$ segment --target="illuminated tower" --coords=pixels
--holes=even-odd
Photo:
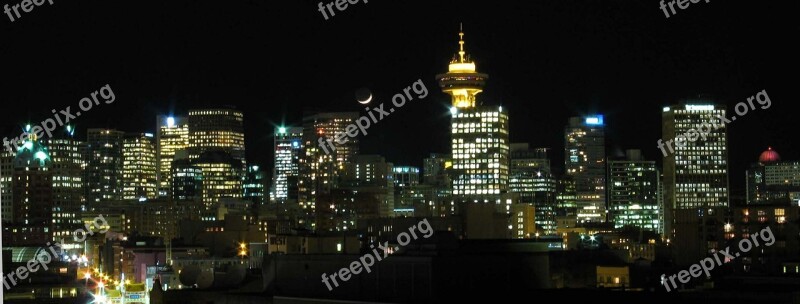
[[[158,116],[157,121],[157,132],[156,137],[157,151],[158,193],[159,197],[170,197],[171,181],[172,176],[171,171],[173,161],[177,151],[187,149],[189,145],[189,129],[187,117]]]
[[[463,28],[459,33],[459,50],[458,55],[453,58],[448,67],[448,72],[444,74],[440,74],[436,76],[442,91],[452,96],[452,105],[459,109],[476,108],[476,95],[482,92],[488,75],[477,72],[475,62],[470,60],[464,49]]]
[[[243,194],[243,190],[242,186],[244,173],[242,171],[243,166],[239,160],[222,151],[206,151],[191,163],[196,167],[200,169],[201,175],[202,201],[206,212],[204,216],[204,220],[215,220],[215,216],[219,201],[224,198],[242,198]]]
[[[318,195],[329,194],[344,171],[344,165],[359,153],[359,140],[358,135],[340,143],[330,140],[330,145],[320,146],[320,141],[324,142],[338,133],[345,133],[348,125],[354,124],[359,117],[358,112],[329,112],[311,115],[304,117],[303,122],[302,144],[303,149],[299,164],[298,207],[307,218],[298,223],[309,228],[315,228],[314,224],[309,218],[314,217]]]
[[[662,112],[663,128],[662,133],[666,154],[663,165],[664,169],[665,202],[668,209],[703,209],[729,206],[728,181],[728,167],[727,131],[725,124],[719,123],[717,128],[712,130],[703,137],[687,138],[683,135],[693,129],[700,130],[701,123],[716,121],[718,116],[724,117],[726,112],[723,106],[708,104],[685,104],[669,107],[665,107]]]
[[[157,194],[155,143],[151,133],[131,133],[126,135],[123,141],[123,199],[128,200],[156,199]]]
[[[656,161],[644,161],[640,150],[626,150],[626,159],[616,160],[610,160],[608,164],[608,205],[610,221],[614,223],[614,228],[622,228],[626,226],[631,226],[663,234],[662,197],[660,190],[660,172],[656,166]]]
[[[86,167],[84,174],[84,190],[86,201],[90,204],[105,201],[116,201],[122,199],[123,149],[123,142],[124,132],[110,129],[89,129],[87,132],[87,140],[85,153],[83,155]]]
[[[13,221],[13,203],[12,205],[13,195],[11,189],[13,178],[12,180],[13,170],[13,161],[15,154],[5,149],[0,152],[0,218],[3,223],[9,223]]]
[[[606,222],[606,196],[605,192],[606,164],[604,135],[605,131],[604,119],[602,115],[592,115],[583,117],[573,117],[569,119],[569,123],[565,130],[565,164],[566,174],[572,177],[575,183],[576,191],[577,218],[578,222]]]
[[[243,121],[243,112],[232,109],[196,109],[189,111],[188,123],[189,127],[189,156],[191,160],[198,159],[203,152],[219,150],[225,152],[242,164],[241,173],[245,171],[245,139]]]
[[[252,202],[255,209],[264,204],[265,202],[265,191],[266,193],[265,175],[260,166],[256,165],[248,165],[242,187],[243,189],[243,198]]]
[[[547,156],[547,148],[530,149],[528,143],[511,143],[511,150],[509,192],[519,193],[520,203],[533,205],[535,212],[535,226],[542,235],[554,235],[556,231],[556,221],[555,217],[556,205],[556,180],[551,173],[550,161]]]
[[[52,161],[47,148],[38,141],[35,134],[31,134],[30,139],[23,144],[22,148],[18,150],[13,161],[13,179],[12,183],[13,203],[13,214],[15,227],[11,241],[7,240],[5,242],[19,245],[42,243],[52,240],[53,216],[53,180]]]
[[[500,195],[508,191],[509,168],[508,117],[502,106],[483,106],[477,104],[476,97],[483,89],[487,75],[477,72],[475,62],[471,61],[464,50],[463,30],[459,35],[459,51],[457,56],[450,62],[447,73],[436,76],[442,90],[452,97],[451,120],[451,141],[453,165],[453,196],[457,201],[495,202],[500,199]]]
[[[54,202],[52,219],[54,226],[53,238],[57,240],[64,239],[68,242],[72,241],[72,235],[75,229],[82,227],[81,212],[85,205],[83,189],[84,183],[84,163],[81,152],[84,143],[75,139],[74,134],[75,130],[73,126],[67,125],[64,129],[54,133],[52,137],[41,140],[43,145],[47,146],[52,162],[51,169],[53,173],[53,198]]]
[[[303,128],[297,127],[278,127],[275,132],[274,145],[275,152],[274,163],[273,180],[271,190],[271,199],[278,203],[283,203],[289,200],[297,202],[298,194],[299,163],[303,149]]]

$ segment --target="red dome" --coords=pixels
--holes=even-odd
[[[770,146],[766,151],[762,152],[760,156],[759,157],[759,163],[763,165],[774,163],[780,161],[780,157],[778,153],[774,151]]]

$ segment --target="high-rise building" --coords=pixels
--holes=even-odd
[[[5,149],[0,152],[0,219],[4,223],[9,223],[13,221],[13,199],[12,186],[13,162],[15,154]]]
[[[123,189],[123,142],[124,132],[111,129],[88,129],[86,147],[83,154],[85,166],[84,176],[84,193],[87,204],[110,201],[116,201],[122,199]]]
[[[219,150],[227,153],[242,164],[242,173],[245,168],[246,161],[245,156],[245,139],[243,121],[243,112],[232,109],[196,109],[189,111],[188,123],[189,129],[189,155],[192,160],[200,157],[200,155],[207,151],[214,151]]]
[[[423,159],[423,178],[422,182],[427,185],[442,187],[447,188],[450,192],[452,187],[450,177],[448,170],[452,169],[452,159],[450,155],[446,154],[431,153],[430,157]]]
[[[556,216],[571,217],[577,222],[576,212],[577,214],[577,195],[574,178],[568,174],[556,179]]]
[[[73,240],[71,236],[76,228],[82,227],[81,214],[85,207],[84,194],[84,161],[81,152],[85,144],[74,138],[74,127],[69,125],[61,132],[57,132],[50,138],[40,140],[48,148],[52,163],[51,167],[53,178],[53,235],[56,240],[64,239],[68,241]]]
[[[312,229],[315,225],[311,219],[315,213],[317,196],[329,193],[333,189],[343,172],[345,164],[358,154],[359,148],[359,137],[346,137],[346,141],[341,144],[335,141],[327,141],[338,133],[345,132],[348,125],[353,124],[360,115],[356,112],[335,112],[333,113],[320,113],[306,116],[303,123],[302,142],[303,150],[299,165],[298,204],[299,209],[305,214],[305,218],[299,220],[298,224]],[[325,143],[327,151],[320,146],[320,142]]]
[[[556,181],[551,172],[550,163],[545,148],[530,149],[528,143],[511,144],[509,191],[518,194],[520,203],[528,204],[534,207],[536,227],[541,235],[553,235],[556,231],[555,211],[556,207]]]
[[[303,151],[303,128],[295,127],[277,127],[275,134],[274,146],[275,152],[274,161],[273,180],[271,190],[271,200],[280,203],[284,203],[287,201],[297,202],[298,196],[299,170],[300,159]]]
[[[420,172],[419,168],[415,167],[407,166],[394,166],[393,169],[393,178],[395,187],[402,188],[412,187],[418,185],[420,182]]]
[[[718,117],[725,117],[726,113],[724,106],[690,101],[684,104],[664,107],[662,114],[662,141],[666,146],[663,166],[665,233],[671,235],[674,210],[694,210],[698,211],[729,207],[727,129],[725,124],[720,123],[702,137],[696,136],[693,141],[685,136],[692,130],[706,130],[700,126],[704,123],[718,122]]]
[[[577,199],[577,219],[579,223],[596,222],[606,222],[605,180],[606,168],[605,152],[604,119],[602,115],[592,115],[583,117],[573,117],[569,119],[569,123],[565,130],[565,166],[566,174],[572,177],[575,183]]]
[[[171,166],[177,151],[188,149],[189,145],[189,130],[188,119],[185,117],[163,116],[157,116],[157,132],[156,136],[157,150],[157,169],[159,189],[159,197],[170,197],[171,179]]]
[[[453,195],[455,200],[460,201],[499,203],[501,194],[507,193],[509,173],[508,163],[509,157],[509,147],[508,116],[501,106],[488,106],[478,105],[476,97],[482,90],[489,75],[477,72],[475,62],[471,61],[464,50],[464,32],[459,32],[459,52],[449,64],[447,73],[436,75],[442,91],[451,96],[452,103],[451,114],[451,140],[453,169]]]
[[[770,147],[760,155],[758,162],[751,165],[747,172],[747,205],[761,204],[788,205],[797,205],[800,201],[800,162],[796,161],[782,161],[778,153]]]
[[[345,164],[336,186],[329,191],[317,195],[317,205],[315,209],[314,229],[318,231],[345,231],[355,227],[357,220],[391,217],[394,213],[394,200],[393,163],[387,162],[381,155],[357,155]]]
[[[170,179],[171,185],[170,193],[173,200],[178,201],[191,201],[200,202],[202,199],[202,170],[190,161],[186,150],[180,150],[175,154],[174,159],[171,165],[171,175]]]
[[[266,197],[266,188],[264,172],[262,171],[260,166],[252,165],[247,167],[242,187],[243,187],[243,198],[253,203],[255,208],[264,204]]]
[[[203,215],[205,220],[215,220],[215,215],[221,198],[241,198],[243,194],[243,190],[242,186],[243,180],[242,166],[239,160],[222,151],[217,150],[204,152],[196,159],[192,160],[192,164],[201,170],[202,179],[202,201],[207,212]]]
[[[134,200],[155,199],[158,195],[156,150],[152,133],[132,133],[124,135],[123,144],[123,200]]]
[[[13,222],[17,227],[14,239],[18,240],[17,244],[43,243],[52,240],[53,217],[53,180],[52,161],[47,148],[32,135],[17,152],[13,161],[12,188],[13,198],[12,202],[13,208]]]
[[[660,185],[660,173],[656,166],[655,161],[647,161],[643,159],[640,150],[627,150],[625,160],[610,160],[608,164],[608,194],[610,219],[614,224],[615,228],[630,226],[655,232],[659,234],[663,233],[663,204],[661,200]]]

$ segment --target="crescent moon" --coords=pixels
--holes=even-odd
[[[371,93],[370,92],[369,98],[363,101],[359,100],[357,101],[361,104],[366,104],[370,103],[373,97]]]

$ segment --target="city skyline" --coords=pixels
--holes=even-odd
[[[355,101],[354,92],[362,86],[374,91],[376,101],[387,101],[393,93],[411,79],[421,78],[429,88],[435,87],[434,76],[446,67],[446,60],[456,53],[458,24],[463,21],[469,51],[481,64],[482,71],[493,76],[479,100],[489,105],[504,105],[510,113],[510,142],[527,142],[536,147],[561,148],[560,132],[569,117],[603,113],[608,124],[608,157],[623,156],[626,149],[642,149],[645,158],[661,162],[655,142],[660,136],[660,108],[703,93],[715,94],[729,109],[756,91],[767,88],[776,102],[772,109],[751,115],[731,126],[731,133],[749,141],[731,138],[730,146],[742,147],[731,152],[731,182],[735,192],[744,187],[743,178],[737,178],[767,145],[776,148],[787,160],[800,158],[797,147],[778,122],[791,118],[783,89],[788,80],[760,68],[782,66],[773,52],[789,52],[793,47],[781,47],[780,32],[768,31],[783,22],[765,15],[777,3],[751,9],[737,2],[721,7],[719,15],[702,14],[712,7],[700,7],[668,19],[647,21],[647,16],[662,18],[663,14],[643,5],[581,3],[572,16],[560,22],[558,12],[574,3],[519,4],[536,14],[534,19],[519,18],[495,25],[479,19],[477,11],[466,7],[431,21],[404,21],[398,24],[388,23],[380,29],[357,29],[360,23],[377,21],[357,10],[396,11],[428,15],[423,7],[435,12],[448,3],[413,3],[401,6],[378,3],[356,6],[330,20],[301,13],[306,9],[315,9],[316,3],[289,3],[284,10],[270,10],[263,4],[232,4],[218,13],[223,17],[246,8],[253,11],[240,17],[243,27],[264,28],[296,16],[309,22],[308,29],[319,33],[304,39],[280,33],[267,39],[226,38],[210,28],[208,39],[179,27],[152,38],[137,38],[129,42],[107,35],[112,46],[140,45],[151,58],[177,58],[175,62],[152,61],[141,55],[123,59],[93,49],[79,54],[69,51],[78,41],[58,39],[42,46],[62,46],[68,49],[64,56],[83,58],[82,65],[55,61],[43,53],[30,65],[54,64],[64,71],[35,77],[52,80],[46,91],[31,83],[34,76],[13,61],[7,67],[19,76],[1,84],[16,118],[5,121],[0,131],[15,136],[26,121],[40,121],[53,108],[62,108],[75,103],[89,89],[112,80],[115,91],[124,90],[127,97],[75,121],[80,138],[87,128],[114,128],[127,132],[157,132],[151,121],[157,115],[187,115],[189,109],[216,107],[231,103],[244,112],[249,160],[267,167],[273,158],[271,132],[258,132],[281,125],[300,126],[305,108],[316,108],[326,111],[360,111],[364,108]],[[383,123],[362,140],[363,152],[383,155],[398,164],[419,166],[428,153],[448,153],[449,147],[440,143],[448,137],[448,95],[433,91],[423,104],[405,108],[393,121]],[[318,45],[321,52],[331,52],[336,60],[311,60],[309,68],[299,63],[316,56],[303,52],[293,55],[279,48],[269,48],[273,58],[284,57],[285,64],[258,60],[254,51],[273,45],[267,42],[292,42],[284,46]],[[203,55],[232,53],[217,42],[241,41],[246,48],[244,56],[218,61],[199,60]],[[741,16],[762,21],[722,28],[713,21],[726,15]],[[407,37],[407,43],[396,42],[408,28],[422,28],[436,27],[431,37]],[[316,65],[320,71],[342,71],[346,77],[332,78],[316,74],[306,82],[297,77]],[[22,31],[47,35],[35,18],[64,17],[35,14],[19,21],[29,23]],[[616,31],[605,25],[619,9],[634,20],[618,22]],[[21,33],[9,36],[9,43],[41,44]],[[563,39],[543,31],[548,22],[573,38]],[[394,52],[404,58],[400,64],[382,62],[387,52]],[[198,52],[183,60],[176,51],[194,45]],[[276,87],[267,77],[288,77],[290,82]],[[340,35],[369,38],[343,45]],[[80,6],[59,8],[63,10],[109,10],[101,6],[96,8]],[[648,76],[640,72],[646,67],[670,72]],[[593,50],[577,51],[580,39],[587,39]],[[147,32],[173,22],[157,18]],[[155,42],[180,47],[173,51],[153,48]],[[561,155],[553,153],[553,167],[563,169]],[[204,15],[198,13],[180,17],[191,23]],[[688,31],[689,24],[704,23],[710,27]],[[383,147],[396,145],[410,147],[401,153]],[[427,145],[411,145],[407,137],[420,138]],[[230,25],[222,17],[208,21],[219,26]],[[744,41],[762,42],[775,47],[754,47]],[[109,30],[80,28],[98,36]],[[178,10],[182,4],[167,4],[163,10]],[[109,63],[123,70],[98,69]],[[170,37],[186,36],[187,42],[171,41]],[[51,107],[21,107],[34,102]],[[649,39],[640,36],[646,31],[656,31]],[[133,119],[110,119],[122,113]],[[572,23],[583,15],[585,26]],[[73,71],[83,71],[89,74],[77,78]],[[274,18],[256,18],[256,11]],[[23,59],[34,54],[9,54]],[[356,55],[346,55],[356,48],[363,49]],[[87,34],[61,33],[73,38]],[[411,129],[403,122],[414,119]],[[289,16],[279,16],[278,11],[290,12]],[[255,60],[245,65],[243,59]],[[523,35],[513,34],[521,28]]]
[[[796,298],[792,292],[800,283],[800,143],[793,136],[794,85],[791,71],[796,70],[796,3],[710,2],[701,5],[685,0],[655,2],[562,0],[471,4],[453,0],[399,2],[346,0],[266,2],[236,0],[220,3],[173,0],[157,6],[99,1],[54,3],[21,0],[2,6],[10,20],[0,21],[1,56],[7,76],[0,82],[5,118],[0,124],[0,233],[1,302],[168,303],[319,301],[409,303],[523,296],[531,292],[626,302],[651,298],[689,303],[733,298],[778,303]]]

